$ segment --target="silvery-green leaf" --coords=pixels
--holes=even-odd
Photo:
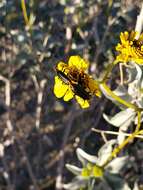
[[[134,122],[136,126],[138,122],[138,118],[137,115],[134,121]],[[143,113],[142,111],[141,118],[141,124],[143,121]],[[142,127],[142,124],[141,125]]]
[[[128,77],[128,81],[126,82],[130,83],[136,80],[139,81],[141,80],[142,74],[142,70],[140,66],[134,63],[130,66],[132,67],[127,67]]]
[[[76,175],[80,175],[82,171],[82,169],[75,166],[74,165],[66,164],[66,168],[74,174]]]
[[[132,97],[135,101],[136,99],[136,103],[138,101],[138,97],[139,99],[141,95],[140,96],[140,91],[142,84],[143,78],[143,74],[140,66],[135,64],[137,73],[135,79],[129,83],[128,84],[128,92]]]
[[[143,79],[142,77],[140,88],[143,89]]]
[[[111,154],[112,150],[113,150],[113,146],[115,145],[117,141],[113,139],[113,140],[108,141],[108,142],[101,147],[98,153],[98,159],[97,164],[98,166],[102,166],[107,160]]]
[[[120,157],[113,159],[114,160],[110,162],[106,167],[106,169],[111,173],[115,173],[113,174],[118,173],[119,173],[124,166],[125,168],[125,164],[126,165],[128,161],[128,157],[126,156],[122,157]]]
[[[97,185],[95,187],[93,190],[113,190],[109,185],[107,181],[105,179],[101,179],[103,180]]]
[[[135,80],[137,73],[136,67],[134,66],[132,67],[130,67],[126,68],[127,73],[128,77],[127,83],[129,83]]]
[[[88,180],[81,177],[82,176],[78,176],[76,177],[72,180],[73,181],[67,184],[64,184],[63,187],[64,189],[71,190],[80,190],[78,189],[83,188],[87,186]]]
[[[113,174],[106,172],[104,175],[105,178],[110,186],[111,187],[113,188],[111,189],[118,190],[131,190],[127,183],[125,182],[123,178],[119,177],[121,176],[117,174]]]
[[[66,5],[67,1],[65,0],[60,0],[60,4],[62,5]]]
[[[132,101],[132,97],[128,94],[128,92],[125,88],[124,86],[120,85],[114,90],[112,90],[112,94],[113,93],[124,100],[128,102],[131,102]],[[123,109],[127,108],[122,104],[121,104],[116,100],[114,99],[116,98],[114,98],[109,94],[108,93],[102,84],[101,83],[100,88],[102,92],[105,96],[107,98],[113,102],[117,105],[122,109]]]
[[[123,127],[128,127],[133,121],[135,117],[136,113],[134,110],[130,109],[126,109],[126,110],[121,111],[112,117],[113,116],[108,116],[105,114],[103,114],[104,119],[109,123],[114,126],[118,127],[125,126]]]
[[[124,125],[120,127],[118,132],[117,141],[118,139],[118,144],[120,144],[125,140],[126,136],[125,135],[125,131],[126,133],[128,128],[129,126],[129,125],[127,126],[125,125]]]
[[[107,98],[111,100],[112,101],[114,101],[114,98],[113,98],[107,93],[105,89],[102,85],[101,83],[100,88],[102,92],[105,96]]]
[[[122,85],[118,85],[118,87],[114,90],[115,94],[121,97],[122,96],[126,96],[124,95],[128,94],[128,92],[126,88],[124,88],[126,87]]]
[[[78,159],[80,160],[84,167],[85,166],[86,166],[88,162],[95,164],[96,164],[97,160],[97,157],[89,154],[84,151],[80,148],[77,148],[76,152],[77,154]]]
[[[135,64],[137,72],[137,74],[135,80],[137,80],[140,86],[141,82],[143,75],[141,67],[143,67],[138,65],[138,64]]]
[[[132,95],[132,99],[136,101],[136,103],[139,96],[139,91],[138,82],[136,81],[133,82],[128,85],[128,92],[130,95],[131,97]]]
[[[30,25],[32,26],[34,23],[36,19],[36,16],[32,13],[30,13],[29,22]]]
[[[135,182],[133,190],[139,190],[139,188],[137,182]]]
[[[143,108],[143,97],[141,97],[140,98],[138,101],[138,106],[142,108]],[[143,92],[142,91],[142,96],[143,96]]]
[[[126,88],[124,88],[126,87],[122,85],[118,85],[118,86],[114,91],[113,89],[113,93],[114,93],[118,96],[124,100],[128,102],[131,102],[132,100],[132,98],[129,94]]]

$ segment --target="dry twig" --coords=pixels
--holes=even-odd
[[[37,79],[35,75],[32,75],[32,77],[37,93],[37,102],[36,115],[36,119],[35,123],[36,129],[39,129],[40,127],[40,119],[42,108],[42,104],[44,89],[46,85],[47,80],[45,79],[41,80],[39,85]]]
[[[106,134],[115,135],[119,135],[119,132],[109,131],[101,130],[93,128],[92,127],[92,131],[94,131],[101,134],[103,133]],[[135,138],[139,138],[143,139],[143,135],[135,135]],[[123,133],[122,135],[127,136],[131,136],[132,134],[127,133]]]
[[[10,87],[10,81],[6,78],[1,75],[0,76],[0,80],[4,82],[5,84],[5,103],[7,107],[8,111],[7,110],[6,120],[6,124],[9,131],[11,135],[11,138],[16,140],[19,145],[21,151],[23,156],[24,157],[28,172],[34,186],[34,188],[35,190],[39,190],[39,188],[37,184],[37,182],[32,170],[31,165],[26,154],[26,152],[23,145],[19,140],[17,137],[15,132],[14,129],[13,125],[10,118],[10,113],[11,99],[10,90],[11,92]],[[13,190],[13,186],[11,182],[9,177],[9,173],[8,171],[9,169],[4,158],[5,157],[1,157],[3,158],[3,163],[7,174],[7,178],[6,178],[8,185],[8,190]]]
[[[7,108],[6,119],[7,130],[10,132],[14,129],[13,128],[10,118],[10,103],[11,99],[10,92],[10,81],[6,78],[1,75],[0,76],[0,80],[4,82],[5,84],[5,103]],[[2,158],[2,162],[5,170],[5,178],[7,182],[7,186],[8,184],[7,188],[8,190],[12,190],[14,189],[12,183],[10,179],[9,168],[7,164],[6,160],[4,156],[4,144],[3,147],[3,155],[0,156]]]
[[[65,145],[67,144],[68,138],[70,134],[71,129],[74,118],[75,118],[73,113],[75,113],[75,110],[71,110],[73,111],[69,112],[69,116],[66,118],[68,118],[68,122],[67,122],[68,124],[65,129],[64,135],[63,136],[63,140],[61,149],[59,154],[60,156],[59,162],[57,170],[56,186],[56,190],[62,190],[62,173],[64,165],[64,161],[65,149]]]

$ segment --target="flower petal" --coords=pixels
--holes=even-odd
[[[138,64],[143,64],[143,59],[137,59],[139,58],[133,60]]]
[[[129,36],[129,40],[132,41],[134,41],[135,40],[138,33],[139,32],[133,31],[132,30]]]
[[[68,85],[64,84],[64,82],[57,76],[55,76],[55,81],[54,90],[54,94],[55,94],[57,98],[59,98],[63,97],[66,93],[68,89]]]
[[[68,65],[71,67],[72,66],[74,66],[79,69],[82,69],[83,71],[87,69],[88,67],[88,62],[87,62],[79,56],[71,56],[69,59]]]
[[[76,95],[75,97],[77,101],[80,105],[82,108],[88,108],[90,105],[88,100],[85,100],[80,97]]]
[[[100,90],[98,82],[92,78],[89,78],[88,81],[88,86],[90,90],[90,92],[94,95],[99,96],[97,97],[101,97],[101,90]]]
[[[116,62],[128,62],[133,61],[137,63],[138,64],[143,64],[143,56],[142,45],[143,35],[142,33],[139,37],[138,34],[136,31],[131,31],[130,33],[126,31],[125,32],[121,32],[120,37],[120,39],[121,43],[118,43],[116,47],[116,50],[121,53],[116,56]]]
[[[73,98],[74,94],[69,86],[68,89],[64,96],[64,101],[68,101]]]
[[[68,65],[67,64],[63,62],[59,62],[57,66],[57,69],[64,72],[64,73],[68,73],[66,72],[70,69],[68,69]]]

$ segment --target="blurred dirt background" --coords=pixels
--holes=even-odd
[[[101,99],[95,98],[90,108],[85,110],[81,110],[74,100],[66,103],[62,100],[58,100],[53,93],[53,88],[55,72],[54,67],[59,60],[67,61],[70,55],[79,55],[90,61],[90,68],[89,72],[95,77],[99,77],[106,66],[110,62],[114,59],[115,53],[114,49],[119,39],[120,32],[126,30],[131,30],[135,28],[136,20],[140,10],[142,0],[88,0],[30,0],[26,0],[28,15],[33,14],[35,17],[31,32],[27,30],[23,17],[20,0],[1,0],[0,3],[0,108],[0,190],[51,190],[58,189],[55,185],[59,180],[59,175],[64,182],[68,182],[72,177],[65,167],[65,163],[70,163],[78,165],[75,150],[79,146],[89,153],[95,154],[104,141],[101,135],[91,131],[91,127],[109,130],[116,130],[105,121],[102,117],[103,112],[113,115],[118,109],[112,103],[104,98]],[[142,157],[143,153],[139,152],[141,144],[139,139],[136,143],[128,147],[128,151],[135,160],[135,168],[127,172],[125,177],[132,182],[136,178],[143,184],[143,166]],[[116,76],[116,68],[112,77]],[[112,138],[111,134],[107,139]]]

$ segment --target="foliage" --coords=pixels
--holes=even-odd
[[[72,173],[76,175],[76,176],[72,181],[71,183],[63,185],[65,189],[71,189],[76,190],[80,188],[89,189],[94,189],[95,186],[97,190],[98,189],[108,189],[123,190],[127,189],[130,190],[127,183],[125,181],[123,177],[121,177],[120,172],[123,168],[126,169],[128,168],[129,160],[127,156],[115,158],[115,159],[103,169],[102,166],[111,153],[113,148],[116,143],[116,140],[111,140],[102,146],[98,153],[98,156],[93,156],[86,153],[81,149],[77,148],[77,156],[80,161],[82,164],[82,168],[79,168],[75,166],[68,164],[66,164],[66,166]]]

